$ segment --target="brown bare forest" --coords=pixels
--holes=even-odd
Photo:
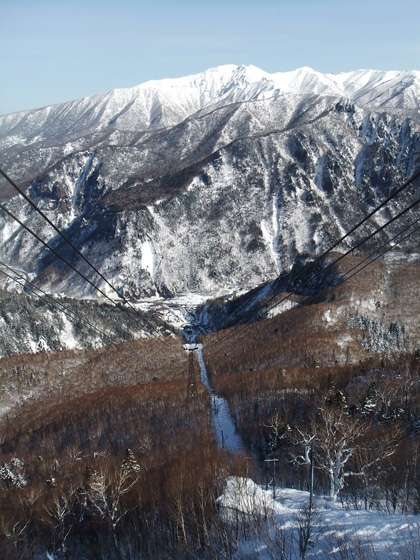
[[[244,453],[232,454],[217,446],[211,418],[208,390],[197,379],[198,399],[187,403],[188,356],[181,337],[136,340],[99,349],[16,355],[0,360],[0,395],[3,414],[0,429],[0,556],[6,560],[31,559],[47,551],[58,559],[195,558],[231,558],[231,525],[218,517],[216,499],[228,474],[251,476],[259,483],[266,483],[265,458],[278,459],[277,484],[307,489],[311,449],[315,449],[315,490],[358,508],[385,508],[391,511],[420,511],[420,386],[419,263],[396,259],[380,260],[347,281],[340,281],[314,295],[293,295],[291,309],[278,313],[273,305],[285,298],[283,293],[260,305],[260,320],[202,336],[205,360],[214,392],[227,400],[233,421],[244,442]],[[342,262],[337,273],[343,275],[358,263],[356,256]],[[198,376],[198,362],[193,363]]]

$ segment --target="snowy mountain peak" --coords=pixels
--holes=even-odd
[[[246,83],[248,84],[263,80],[265,78],[271,76],[259,68],[255,66],[251,65],[241,65],[236,67],[236,68],[232,74],[232,82],[235,81],[238,83]]]
[[[235,286],[254,286],[290,269],[297,255],[325,250],[330,241],[349,228],[348,206],[361,216],[415,170],[419,157],[419,81],[417,72],[358,71],[336,75],[325,75],[307,67],[271,75],[254,66],[225,65],[183,78],[154,81],[65,104],[0,118],[0,141],[3,168],[29,192],[72,239],[76,238],[100,268],[109,272],[112,281],[132,297],[180,293],[196,290],[206,293]],[[80,293],[81,288],[70,273],[57,272],[44,254],[36,272],[42,285],[60,292]],[[26,269],[26,254],[39,252],[36,241],[22,241],[11,224],[5,224],[1,249],[22,269]],[[21,212],[18,199],[10,201]]]
[[[0,117],[0,148],[42,140],[47,129],[49,135],[64,135],[71,137],[84,131],[97,131],[112,128],[143,131],[175,125],[204,108],[219,107],[224,104],[251,101],[286,94],[313,94],[345,97],[363,105],[381,108],[392,107],[418,111],[420,107],[420,73],[415,71],[408,72],[363,70],[339,74],[323,74],[307,66],[292,71],[270,74],[254,66],[228,64],[210,69],[198,74],[177,78],[149,81],[132,88],[120,89],[62,104]]]
[[[308,93],[335,95],[342,93],[328,77],[307,66],[304,66],[293,71],[274,74],[273,77],[273,81],[279,89],[281,91],[285,93],[303,94]]]
[[[344,92],[346,96],[360,104],[369,105],[382,108],[402,108],[419,110],[420,106],[420,72],[415,70],[407,71],[386,71],[363,69],[345,73],[335,74],[327,74],[326,76],[333,82]]]

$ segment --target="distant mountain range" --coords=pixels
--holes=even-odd
[[[1,167],[28,193],[31,198],[100,271],[126,298],[167,297],[192,292],[214,295],[254,287],[290,269],[298,255],[322,253],[413,173],[420,164],[420,72],[362,71],[324,75],[307,67],[291,72],[269,74],[253,66],[226,65],[184,78],[156,81],[63,104],[0,117]],[[18,268],[46,291],[73,297],[97,297],[94,289],[10,218],[1,214],[1,258]],[[2,180],[1,197],[9,209],[106,292],[110,290],[17,193]],[[373,219],[371,228],[382,224],[411,200],[414,186]],[[411,212],[384,230],[375,242],[391,238],[414,217]],[[401,249],[412,252],[419,245],[418,233],[406,239]],[[343,251],[357,238],[356,234],[347,238]],[[10,280],[1,278],[2,285],[13,289]]]

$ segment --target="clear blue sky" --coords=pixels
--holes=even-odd
[[[0,0],[0,114],[34,108],[71,100],[120,87],[130,87],[149,80],[190,75],[221,64],[253,64],[269,72],[292,70],[301,66],[309,66],[323,73],[347,71],[363,68],[400,70],[420,68],[420,0],[172,0],[53,0]]]

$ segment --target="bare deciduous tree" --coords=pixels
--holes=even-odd
[[[307,501],[299,510],[295,517],[298,533],[298,545],[301,558],[306,558],[309,547],[315,545],[319,537],[320,531],[320,524],[322,520],[322,515],[315,505]]]

